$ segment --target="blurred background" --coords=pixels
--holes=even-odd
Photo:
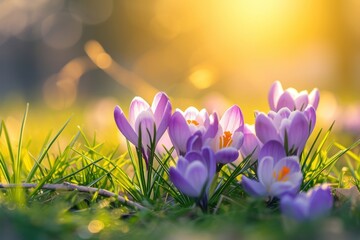
[[[30,103],[30,112],[34,126],[41,126],[56,121],[63,122],[73,113],[75,122],[89,131],[98,133],[99,138],[106,139],[116,130],[112,115],[114,106],[118,104],[126,109],[134,96],[139,95],[150,102],[158,89],[164,91],[171,97],[174,107],[184,109],[190,105],[222,113],[226,107],[236,103],[242,108],[247,123],[254,123],[254,110],[268,111],[267,94],[271,83],[280,79],[284,88],[293,87],[299,90],[319,88],[321,93],[318,123],[326,128],[336,119],[335,130],[348,134],[350,139],[359,139],[360,132],[360,0],[339,1],[233,0],[214,1],[210,0],[46,0],[0,0],[0,118],[16,125],[21,119],[26,103]]]

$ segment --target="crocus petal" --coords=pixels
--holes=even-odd
[[[208,183],[210,184],[215,174],[216,170],[216,162],[214,153],[211,148],[207,147],[204,147],[202,150],[202,154],[206,167],[207,165],[209,181]]]
[[[293,116],[289,127],[287,130],[287,137],[288,143],[287,141],[288,150],[293,149],[299,149],[298,154],[302,151],[309,136],[309,127],[308,122],[303,112],[295,111],[297,112],[293,112]]]
[[[294,99],[299,95],[298,91],[294,88],[291,87],[287,89],[283,92],[285,92],[289,93],[292,98]]]
[[[216,162],[219,163],[226,164],[234,161],[239,157],[239,153],[237,149],[232,147],[225,147],[227,148],[223,148],[216,152],[215,155]]]
[[[232,133],[232,132],[239,131],[243,131],[244,125],[243,115],[240,108],[236,105],[233,105],[233,106],[226,110],[222,117],[220,121],[220,125],[222,126],[223,131],[228,131]]]
[[[264,186],[260,183],[254,180],[252,180],[246,177],[247,176],[242,176],[242,180],[241,183],[245,191],[246,192],[250,195],[254,197],[262,197],[266,196],[266,190]]]
[[[274,181],[273,177],[273,173],[274,161],[272,157],[268,156],[269,157],[264,157],[259,163],[257,173],[259,181],[259,182],[267,188],[269,188]]]
[[[183,193],[191,197],[198,197],[199,195],[199,191],[192,186],[184,176],[173,167],[171,167],[169,171],[169,176],[171,181],[172,181],[176,188],[177,188]]]
[[[154,137],[154,134],[155,122],[153,114],[149,108],[147,111],[144,111],[140,113],[136,120],[135,125],[135,130],[138,136],[140,136],[139,128],[141,128],[141,139],[144,149],[147,149],[147,145],[148,146],[152,145],[150,144]]]
[[[284,182],[274,182],[271,186],[269,192],[271,196],[275,196],[279,198],[286,194],[294,195],[298,192],[299,188],[299,187],[288,181]]]
[[[259,139],[258,139],[254,133],[255,130],[251,130],[249,125],[245,125],[244,130],[244,140],[242,145],[240,149],[241,154],[245,157],[250,156],[248,155],[252,154],[251,158],[254,159],[258,159],[258,154],[262,146],[262,144]]]
[[[282,196],[280,204],[281,212],[286,216],[299,221],[305,220],[308,216],[306,199],[299,199],[301,198],[305,198],[299,194],[298,197],[294,197],[289,195]]]
[[[188,139],[187,144],[187,148],[186,146],[187,152],[194,151],[201,151],[201,149],[203,145],[202,137],[202,133],[199,131],[198,131]]]
[[[186,148],[187,140],[190,138],[191,134],[187,123],[181,112],[177,111],[175,111],[175,112],[171,118],[169,125],[169,135],[172,142],[178,154],[179,155],[183,155],[185,154],[187,149]]]
[[[196,119],[199,123],[200,124],[202,124],[207,127],[210,122],[209,115],[207,111],[204,108],[199,111],[198,110],[198,115]]]
[[[203,135],[203,139],[212,138],[214,138],[218,132],[219,128],[218,115],[215,113],[214,113],[210,115],[209,120],[209,124],[206,129],[206,130]]]
[[[154,100],[151,107],[154,114],[155,122],[157,127],[156,138],[156,142],[159,140],[166,130],[168,126],[170,119],[171,115],[172,107],[168,98],[166,94],[161,92],[154,97]]]
[[[238,131],[236,132],[234,132],[232,138],[232,142],[231,147],[233,147],[237,149],[240,149],[244,142],[244,134],[242,132]]]
[[[176,168],[179,172],[180,173],[183,175],[184,175],[189,164],[189,161],[182,156],[180,156],[177,162]]]
[[[166,94],[162,92],[160,92],[156,94],[152,103],[151,109],[153,111],[156,122],[160,122],[162,118],[166,108],[169,101],[169,100]]]
[[[149,109],[150,107],[149,105],[143,98],[139,97],[135,97],[132,101],[130,105],[129,112],[129,120],[133,127],[135,128],[135,125],[134,125],[137,118],[140,113]]]
[[[192,152],[187,152],[185,156],[185,157],[189,162],[198,161],[202,161],[204,162],[205,165],[205,161],[203,161],[203,157],[201,154],[201,152],[197,151],[190,151]]]
[[[292,182],[294,185],[298,186],[298,188],[299,190],[303,179],[303,175],[300,170],[299,172],[298,172],[296,172],[289,175],[289,177],[288,181]]]
[[[309,211],[310,213],[314,218],[325,214],[330,211],[333,205],[333,196],[332,196],[330,188],[326,185],[322,185],[322,186],[315,187],[312,191],[308,193],[310,196]]]
[[[320,97],[320,95],[318,89],[314,89],[310,92],[309,97],[309,103],[313,106],[315,110],[317,109]]]
[[[270,107],[271,110],[276,111],[277,107],[277,104],[280,97],[283,92],[283,89],[281,83],[278,81],[277,81],[272,84],[272,85],[269,92],[268,99]]]
[[[276,110],[277,111],[284,107],[286,107],[290,109],[292,111],[296,109],[295,102],[290,92],[286,91],[280,96],[278,102]]]
[[[293,173],[300,172],[300,168],[299,159],[297,156],[288,156],[290,157],[285,157],[281,159],[276,163],[274,165],[274,171],[277,172],[278,172],[285,166],[290,169],[290,174]]]
[[[192,106],[189,107],[185,110],[184,115],[185,119],[192,120],[198,120],[199,116],[199,110],[196,108]]]
[[[274,163],[279,162],[277,161],[287,156],[284,148],[282,144],[280,142],[273,140],[272,140],[263,145],[263,146],[259,152],[259,160],[260,160],[265,157],[269,156],[273,157],[274,161]]]
[[[127,120],[122,110],[119,106],[116,106],[114,112],[114,116],[117,126],[121,132],[125,137],[128,140],[133,144],[136,146],[137,146],[138,142],[138,137],[134,130]]]
[[[301,91],[297,97],[296,96],[295,103],[296,109],[301,110],[305,109],[308,106],[309,102],[308,95],[307,91],[302,91],[302,93]]]
[[[316,112],[314,108],[315,107],[309,106],[311,107],[306,108],[304,112],[304,113],[306,116],[308,120],[309,128],[309,135],[311,134],[313,130],[316,123]]]
[[[273,114],[272,119],[273,119],[273,123],[278,130],[280,129],[283,124],[284,126],[284,121],[288,120],[292,112],[286,107],[282,108],[277,112],[278,113],[271,112],[267,115],[269,116]]]
[[[261,142],[266,143],[267,141],[274,140],[281,140],[278,134],[277,130],[272,122],[265,114],[261,113],[256,117],[255,124],[255,131],[257,136]]]
[[[208,172],[205,166],[199,161],[195,161],[190,163],[187,169],[184,177],[185,177],[197,192],[197,193],[194,197],[199,197],[202,192],[206,186],[206,184],[208,180]],[[190,196],[192,195],[187,194]]]

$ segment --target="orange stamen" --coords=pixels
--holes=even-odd
[[[286,166],[283,166],[283,167],[280,171],[277,177],[277,181],[287,181],[288,179],[288,175],[290,172],[290,168]],[[274,172],[274,176],[276,179],[276,175]]]
[[[223,136],[220,137],[219,148],[229,147],[232,142],[232,133],[229,131],[225,131],[223,135]]]
[[[187,120],[188,125],[189,124],[192,124],[196,126],[200,125],[199,124],[196,120]]]

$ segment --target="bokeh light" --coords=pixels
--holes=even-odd
[[[253,110],[267,111],[268,107],[266,101],[268,88],[273,81],[280,80],[284,86],[310,90],[315,87],[319,88],[322,94],[319,116],[320,123],[325,125],[335,120],[337,130],[355,129],[350,132],[359,135],[360,127],[357,121],[348,122],[349,115],[355,116],[360,105],[358,94],[360,87],[360,23],[357,19],[360,13],[359,1],[354,0],[331,2],[324,0],[316,1],[252,0],[199,1],[157,0],[144,1],[82,0],[16,0],[0,2],[0,98],[4,103],[15,102],[36,102],[50,109],[63,110],[79,106],[84,110],[89,102],[101,103],[103,99],[117,99],[119,104],[126,102],[136,95],[140,95],[149,102],[158,90],[165,91],[171,98],[175,106],[184,109],[190,104],[200,108],[205,106],[220,112],[232,104],[237,104],[242,108],[247,122],[254,123]]]

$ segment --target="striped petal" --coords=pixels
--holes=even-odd
[[[320,95],[318,89],[314,89],[310,92],[309,97],[309,102],[314,108],[316,110],[318,106],[320,98]]]
[[[232,133],[236,131],[243,131],[244,126],[244,122],[243,115],[240,108],[236,105],[233,105],[233,106],[226,110],[222,117],[220,121],[220,125],[222,126],[223,131],[228,131]]]
[[[268,99],[270,107],[271,110],[276,111],[277,107],[278,101],[280,97],[283,92],[283,89],[281,83],[278,81],[277,81],[272,84],[272,85],[269,92]]]
[[[194,188],[194,186],[189,183],[188,179],[184,176],[178,171],[173,167],[171,167],[169,171],[169,175],[170,179],[173,183],[177,189],[186,195],[192,197],[197,197],[199,196],[199,192],[198,190]]]
[[[169,99],[165,93],[159,92],[154,98],[151,108],[154,114],[155,122],[157,127],[156,138],[156,142],[159,140],[166,130],[168,126],[171,116],[172,107],[170,102]]]
[[[114,118],[118,128],[120,131],[125,137],[128,140],[133,144],[136,146],[137,146],[138,142],[138,137],[131,125],[129,123],[124,114],[122,110],[119,106],[116,106],[114,112]]]
[[[293,97],[290,92],[286,91],[281,95],[281,96],[278,101],[278,102],[277,106],[276,111],[278,111],[282,108],[286,107],[290,109],[292,111],[296,109],[295,101],[294,101]]]
[[[262,143],[266,143],[268,141],[272,140],[276,140],[280,141],[281,140],[278,134],[277,130],[274,125],[272,121],[266,115],[262,113],[261,113],[256,117],[255,124],[255,131],[257,136]]]
[[[252,180],[246,177],[247,176],[242,176],[242,178],[241,185],[242,185],[244,190],[250,195],[254,197],[263,197],[267,196],[265,187],[260,183],[254,180]]]
[[[186,151],[187,151],[186,146],[188,140],[191,136],[191,133],[188,124],[180,111],[176,111],[173,115],[170,120],[169,127],[169,135],[172,142],[179,156],[180,155],[185,155]]]
[[[139,97],[135,97],[132,101],[130,105],[129,112],[129,120],[131,125],[135,128],[135,122],[137,118],[140,114],[141,112],[146,111],[151,107],[149,105],[143,98]]]
[[[237,149],[232,147],[225,147],[227,148],[223,148],[216,152],[215,155],[216,162],[219,163],[226,164],[234,161],[239,157],[239,153]]]

